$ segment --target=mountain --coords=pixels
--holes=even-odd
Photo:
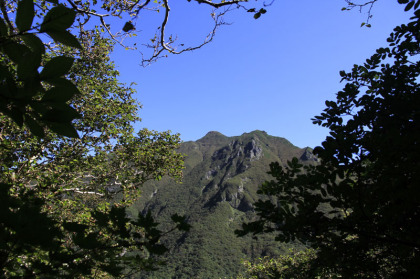
[[[241,223],[254,219],[253,203],[260,197],[256,194],[259,185],[272,178],[267,174],[270,163],[276,161],[284,165],[295,156],[306,164],[312,164],[317,162],[310,148],[298,148],[283,138],[271,136],[262,131],[254,131],[240,136],[228,137],[218,132],[210,132],[200,140],[184,142],[178,151],[186,155],[183,181],[180,185],[168,178],[147,183],[142,190],[142,198],[132,207],[131,214],[140,211],[144,213],[150,210],[163,229],[169,229],[170,216],[175,213],[188,216],[188,222],[193,228],[187,233],[172,233],[164,243],[171,249],[166,258],[167,264],[157,271],[140,275],[135,278],[227,278],[237,275],[241,270],[241,259],[252,259],[265,256],[275,256],[283,253],[296,244],[285,245],[274,241],[272,236],[265,236],[254,239],[250,236],[238,238],[234,234],[234,230],[240,228]]]

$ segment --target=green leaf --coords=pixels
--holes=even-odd
[[[48,107],[47,109],[46,104],[38,102],[31,102],[30,106],[34,109],[34,111],[42,115],[48,112]]]
[[[64,78],[60,77],[59,78],[55,78],[46,80],[46,82],[54,86],[59,87],[72,87],[74,92],[74,94],[80,94],[80,92],[76,86],[70,81]]]
[[[130,22],[132,21],[127,21],[129,22],[126,22],[122,30],[125,32],[128,32],[135,29],[134,25]]]
[[[36,53],[41,55],[45,53],[45,47],[40,38],[39,38],[33,34],[29,33],[22,35],[19,37],[24,41],[27,46],[31,48],[32,51]]]
[[[92,249],[100,247],[103,244],[98,241],[98,237],[96,233],[89,233],[89,234],[85,236],[84,234],[79,233],[72,239],[74,239],[74,243],[84,249]]]
[[[59,94],[69,95],[72,94],[72,96],[81,94],[78,88],[70,81],[64,78],[54,78],[56,79],[51,79],[47,80],[48,83],[57,87],[57,90],[60,90]],[[65,102],[63,98],[65,97],[56,97],[52,98],[44,96],[43,100],[47,101],[49,100],[55,102]],[[49,93],[50,94],[53,92]]]
[[[38,77],[38,73],[36,71],[35,76],[34,76],[24,81],[23,92],[23,96],[26,97],[30,97],[34,96],[39,92],[43,92],[44,90],[40,81]]]
[[[44,67],[40,74],[41,80],[42,80],[59,77],[63,76],[68,73],[73,64],[75,58],[63,56],[58,56],[60,57],[55,57],[50,60]]]
[[[19,43],[8,40],[2,44],[2,49],[5,54],[15,63],[18,64],[20,61],[24,53],[30,52],[30,49],[24,45]]]
[[[71,122],[73,119],[81,117],[79,113],[73,108],[69,105],[65,103],[49,103],[50,106],[52,106],[52,109],[48,111],[43,115],[42,119],[51,122],[63,123],[67,122]]]
[[[18,89],[16,83],[16,82],[12,74],[8,71],[7,67],[3,66],[1,67],[0,68],[0,76],[2,80],[0,84],[1,85],[1,89],[0,94],[7,98],[11,98],[10,97],[14,98],[17,94]]]
[[[0,81],[3,81],[5,79],[13,79],[13,77],[12,72],[11,74],[8,67],[4,65],[0,65],[0,79],[1,77]]]
[[[17,72],[19,79],[24,80],[35,76],[39,74],[37,70],[40,65],[41,61],[41,55],[31,52],[25,52],[27,53],[23,53],[22,58],[17,67]]]
[[[96,224],[100,227],[106,227],[108,225],[109,219],[109,214],[104,213],[99,211],[96,211],[92,213],[92,216],[95,220],[95,224]]]
[[[52,122],[48,123],[48,126],[51,130],[59,135],[60,135],[72,138],[79,138],[79,136],[76,130],[72,124],[68,122],[69,123],[61,123]]]
[[[88,227],[87,225],[81,224],[74,222],[64,222],[63,224],[63,228],[69,231],[74,232],[84,232]]]
[[[33,119],[29,116],[25,116],[25,123],[27,127],[28,127],[32,134],[40,138],[43,138],[45,135],[43,128]]]
[[[20,32],[22,32],[26,31],[30,29],[35,15],[34,9],[34,5],[33,0],[21,0],[20,2],[19,0],[16,16],[16,24]]]
[[[66,30],[49,30],[51,31],[46,31],[46,32],[54,41],[59,42],[63,44],[68,46],[73,47],[80,49],[82,49],[82,47],[76,37],[68,31]]]
[[[408,3],[405,8],[404,11],[408,11],[414,6],[415,2],[413,1],[412,1]]]
[[[77,87],[74,91],[75,87],[73,84],[73,87],[54,87],[46,92],[43,98],[42,97],[42,101],[61,102],[66,102],[71,99],[74,95],[78,93]]]
[[[5,103],[1,103],[0,106],[0,111],[7,115],[8,116],[20,127],[22,127],[24,120],[22,112],[14,107],[11,108],[13,109],[8,109],[8,108]]]
[[[70,27],[73,23],[75,19],[76,13],[75,11],[62,5],[58,5],[50,10],[46,15],[41,25],[40,32],[45,32],[54,30],[57,31],[63,31]]]

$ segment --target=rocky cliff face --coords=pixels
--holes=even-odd
[[[261,159],[263,155],[263,151],[260,140],[256,136],[247,141],[242,141],[239,139],[233,140],[226,146],[218,150],[213,154],[210,169],[207,173],[206,177],[209,181],[204,190],[204,195],[208,197],[208,202],[203,206],[214,206],[221,202],[227,202],[234,208],[243,211],[247,211],[252,210],[252,201],[246,199],[244,192],[244,184],[251,179],[245,176],[241,176],[245,171],[251,167],[252,162]],[[235,177],[239,177],[239,183],[233,183]]]
[[[261,131],[255,131],[236,137],[227,137],[217,132],[210,132],[203,138],[195,142],[185,142],[179,150],[186,155],[184,177],[183,184],[177,184],[167,178],[160,182],[149,183],[144,187],[143,196],[133,209],[134,213],[138,208],[144,212],[151,210],[156,217],[165,226],[171,214],[177,213],[189,216],[189,221],[194,227],[191,231],[181,236],[175,236],[167,240],[167,244],[173,248],[168,258],[169,265],[162,270],[146,275],[141,278],[220,278],[237,273],[240,266],[240,259],[279,254],[285,248],[278,243],[267,239],[257,241],[247,237],[238,239],[233,232],[239,227],[242,222],[254,218],[253,203],[259,198],[256,192],[262,182],[272,178],[265,173],[269,170],[269,164],[274,161],[284,164],[295,156],[305,163],[316,163],[316,158],[312,153],[310,148],[300,149],[283,138],[273,137]]]

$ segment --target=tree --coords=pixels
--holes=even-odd
[[[72,278],[80,276],[94,277],[106,274],[116,277],[140,269],[152,268],[155,262],[150,260],[149,254],[161,254],[167,250],[158,240],[167,232],[160,231],[150,215],[141,215],[136,219],[128,218],[125,209],[140,195],[139,188],[145,181],[169,175],[177,179],[181,178],[182,156],[175,151],[180,141],[178,135],[146,130],[134,131],[133,123],[139,120],[137,113],[139,105],[133,98],[134,89],[118,82],[118,73],[109,57],[113,45],[110,40],[102,37],[99,30],[82,30],[77,38],[66,30],[73,22],[75,14],[72,10],[59,5],[49,10],[42,20],[39,32],[49,35],[58,44],[46,46],[53,49],[46,53],[44,44],[35,34],[27,33],[35,16],[33,1],[19,1],[16,17],[17,30],[9,20],[1,19],[1,72],[0,157],[0,259],[1,277],[49,277]],[[173,229],[187,230],[188,226],[183,217],[173,215]],[[42,64],[42,72],[37,71]]]
[[[137,41],[130,46],[122,44],[125,38],[136,36],[135,29],[135,22],[144,11],[159,13],[163,9],[164,14],[161,24],[157,27],[155,36],[148,42],[141,43],[145,48],[152,50],[150,56],[145,58],[141,50],[142,64],[146,65],[166,56],[166,53],[177,54],[198,49],[212,41],[218,28],[225,23],[222,17],[234,7],[244,9],[258,18],[267,11],[263,8],[248,8],[244,6],[245,0],[237,0],[216,2],[199,0],[192,1],[207,7],[212,7],[210,15],[214,22],[214,26],[202,43],[196,46],[186,46],[182,43],[175,47],[176,35],[164,36],[170,13],[169,0],[150,1],[150,0],[131,2],[116,0],[98,2],[68,0],[64,3],[59,4],[57,0],[50,0],[34,2],[30,0],[11,1],[7,2],[0,0],[1,15],[0,20],[0,50],[3,55],[3,64],[0,69],[2,89],[0,96],[0,112],[9,116],[20,126],[25,125],[30,128],[32,134],[43,138],[43,127],[47,127],[61,135],[72,137],[77,137],[77,132],[70,122],[81,116],[70,106],[65,103],[78,93],[78,88],[63,77],[68,73],[78,55],[77,49],[83,52],[81,45],[74,33],[82,34],[87,31],[99,31],[98,35],[124,47],[136,49]],[[105,20],[109,17],[126,21],[123,28],[114,32],[112,26]],[[65,55],[58,55],[57,42],[73,48],[72,52]],[[54,52],[56,57],[47,63],[42,57]],[[45,45],[41,39],[45,35],[54,40]],[[10,20],[9,15],[16,15],[15,24]],[[39,98],[39,93],[46,94]],[[62,92],[59,98],[57,92]],[[41,65],[43,69],[39,72]],[[16,70],[11,71],[11,67]],[[60,117],[55,116],[60,113]]]
[[[135,133],[132,124],[139,120],[137,113],[139,105],[132,97],[133,89],[117,82],[118,74],[108,56],[115,42],[121,44],[124,36],[134,36],[135,22],[141,12],[165,10],[164,17],[156,35],[146,47],[152,49],[151,58],[142,60],[147,64],[163,56],[165,52],[177,54],[199,48],[212,40],[218,27],[224,24],[222,17],[233,6],[244,8],[241,0],[216,3],[209,1],[194,1],[207,6],[223,10],[219,13],[212,11],[214,27],[202,44],[178,50],[173,46],[175,39],[164,37],[170,10],[168,0],[135,2],[119,1],[69,1],[59,4],[58,0],[36,1],[28,0],[8,1],[0,0],[0,104],[1,202],[0,266],[4,277],[94,277],[106,274],[115,277],[135,270],[153,268],[154,263],[148,254],[161,254],[167,250],[158,240],[168,232],[160,231],[150,215],[139,216],[137,220],[127,218],[125,209],[139,196],[139,187],[148,179],[160,179],[164,174],[180,179],[182,166],[182,156],[175,151],[179,143],[179,137],[168,132],[160,133],[144,129]],[[105,22],[106,17],[121,18],[126,22],[120,35]],[[173,215],[173,229],[188,230],[184,217]],[[266,9],[245,9],[258,18]]]
[[[160,231],[148,214],[135,220],[126,217],[125,209],[139,194],[139,188],[147,179],[159,179],[163,175],[180,176],[182,156],[174,152],[179,142],[178,136],[145,130],[134,131],[132,124],[139,120],[137,114],[138,103],[132,98],[133,90],[117,81],[118,74],[108,56],[114,43],[122,43],[123,37],[135,35],[135,23],[141,12],[164,10],[164,15],[156,35],[146,47],[152,50],[151,55],[143,59],[145,65],[169,53],[176,54],[196,49],[211,41],[218,27],[224,24],[223,15],[235,7],[243,9],[258,18],[267,11],[263,8],[246,8],[243,0],[214,2],[199,0],[192,1],[217,10],[210,13],[215,25],[201,45],[176,49],[174,37],[165,35],[170,9],[168,0],[156,1],[70,1],[59,4],[58,0],[34,1],[30,0],[12,1],[0,0],[0,142],[0,179],[1,203],[0,264],[3,277],[94,277],[106,274],[116,277],[130,272],[130,268],[144,269],[153,267],[148,254],[161,254],[166,250],[158,241],[165,233]],[[105,20],[110,17],[117,18],[121,16],[125,25],[119,34]],[[183,217],[173,215],[174,229],[188,230]]]
[[[332,278],[331,274],[326,274],[319,270],[314,271],[310,263],[317,257],[315,251],[311,249],[305,249],[307,250],[299,251],[292,250],[286,255],[282,255],[276,259],[272,259],[268,257],[260,258],[257,262],[253,263],[245,260],[243,263],[246,269],[245,275],[241,275],[236,279],[284,279],[293,278],[297,279],[304,278]]]
[[[260,200],[255,205],[259,220],[244,225],[237,234],[275,232],[279,241],[297,240],[314,248],[318,254],[312,263],[313,267],[347,278],[418,278],[420,274],[420,234],[420,167],[418,157],[420,153],[420,98],[419,83],[420,63],[418,57],[420,50],[420,1],[400,1],[406,5],[406,10],[415,9],[411,23],[396,27],[388,39],[389,47],[380,48],[362,65],[355,65],[351,72],[339,72],[346,84],[343,90],[337,93],[337,101],[326,101],[326,108],[321,115],[314,118],[314,123],[330,129],[330,134],[322,144],[313,150],[320,160],[319,165],[303,166],[295,159],[288,163],[288,167],[283,170],[277,162],[270,165],[270,174],[276,179],[263,183],[259,193],[271,196],[272,200]]]

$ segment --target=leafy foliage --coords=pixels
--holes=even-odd
[[[140,272],[137,278],[227,278],[236,277],[244,268],[241,264],[241,259],[252,260],[259,257],[268,256],[274,257],[282,254],[292,247],[299,249],[302,245],[294,243],[287,244],[275,242],[273,235],[266,235],[256,240],[250,236],[242,238],[235,237],[234,230],[240,228],[241,223],[256,218],[251,204],[260,197],[256,194],[259,185],[270,176],[266,174],[269,162],[276,160],[286,161],[294,156],[301,156],[306,150],[294,146],[285,139],[271,136],[262,131],[254,131],[235,137],[227,137],[217,132],[211,132],[198,141],[182,143],[178,152],[186,154],[182,184],[176,184],[173,180],[165,178],[160,181],[149,181],[143,186],[142,197],[129,208],[134,217],[140,210],[144,213],[150,210],[154,218],[161,223],[160,228],[166,231],[165,224],[170,223],[170,216],[175,213],[187,216],[188,223],[193,225],[189,232],[172,234],[162,241],[171,251],[163,256],[167,264],[154,271]]]
[[[0,68],[1,79],[0,84],[0,112],[10,117],[20,127],[25,124],[35,136],[41,137],[45,135],[43,127],[47,127],[53,131],[69,137],[79,137],[71,123],[73,119],[80,117],[79,113],[66,102],[80,92],[76,86],[64,78],[74,63],[74,58],[67,56],[58,56],[43,64],[42,58],[45,53],[45,46],[36,33],[47,34],[57,42],[80,49],[82,48],[77,39],[67,30],[75,20],[76,12],[61,5],[56,6],[48,11],[40,25],[32,26],[35,15],[34,1],[30,0],[23,0],[18,3],[16,14],[16,30],[11,23],[7,24],[4,18],[0,18],[0,50],[2,54]],[[42,71],[38,70],[42,65]]]
[[[34,191],[20,192],[16,197],[8,185],[1,184],[1,227],[2,231],[0,252],[1,258],[2,275],[6,277],[38,277],[42,276],[66,278],[74,278],[82,275],[87,276],[92,275],[92,271],[106,273],[113,276],[118,276],[128,269],[152,269],[155,263],[146,257],[127,255],[128,251],[142,247],[149,253],[159,255],[164,253],[167,249],[158,242],[163,233],[155,228],[156,224],[151,219],[150,214],[144,217],[140,215],[137,220],[131,220],[126,217],[125,207],[112,206],[108,211],[97,209],[90,212],[89,223],[70,221],[59,222],[43,210],[46,201],[37,197]],[[189,230],[183,218],[178,218],[176,227],[182,230]]]
[[[237,279],[285,279],[316,278],[337,278],[331,274],[327,274],[318,268],[314,268],[311,263],[316,259],[316,252],[310,248],[302,251],[291,250],[286,254],[282,255],[275,259],[267,257],[259,258],[254,264],[249,261],[244,261],[243,263],[246,268],[245,274],[237,277]]]
[[[388,39],[389,47],[381,48],[362,65],[355,65],[351,72],[339,74],[347,83],[342,91],[338,92],[336,101],[326,101],[327,107],[321,115],[314,118],[314,123],[330,129],[330,134],[322,144],[314,150],[321,160],[321,164],[316,166],[302,166],[295,158],[284,169],[277,163],[270,164],[270,174],[276,179],[263,183],[259,193],[275,197],[276,201],[260,201],[255,204],[260,220],[243,225],[243,229],[238,234],[271,232],[276,231],[278,241],[298,240],[317,249],[317,257],[313,265],[346,278],[415,278],[420,276],[419,269],[420,194],[419,189],[420,166],[418,162],[420,121],[419,117],[420,97],[418,79],[420,71],[420,64],[418,60],[420,31],[420,11],[414,1],[399,1],[408,4],[406,9],[415,8],[414,15],[409,24],[396,27]]]
[[[1,33],[0,48],[1,91],[0,136],[0,183],[1,189],[0,261],[1,277],[52,277],[67,278],[129,274],[133,270],[153,268],[156,261],[149,258],[151,254],[159,255],[167,251],[159,239],[169,232],[158,230],[150,215],[139,215],[137,219],[128,219],[125,208],[138,198],[140,186],[147,180],[158,179],[167,174],[179,180],[181,173],[183,156],[175,152],[180,142],[178,135],[172,135],[168,132],[161,133],[145,129],[135,132],[132,124],[139,120],[137,113],[139,105],[133,98],[134,90],[117,81],[118,74],[109,58],[113,46],[110,40],[102,37],[99,30],[81,31],[77,38],[67,30],[73,23],[76,15],[75,10],[56,4],[50,10],[45,6],[35,9],[34,2],[23,0],[18,3],[16,14],[16,29],[5,15],[0,20]],[[190,229],[183,217],[174,216],[169,231]],[[48,44],[48,50],[37,34],[46,34],[56,41],[54,45]],[[41,23],[33,25],[34,17],[41,18]]]

